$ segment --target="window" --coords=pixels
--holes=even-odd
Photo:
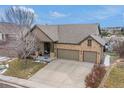
[[[88,46],[92,46],[92,40],[90,39],[88,39],[88,43],[87,44]]]
[[[5,41],[6,39],[6,34],[4,34],[0,33],[0,40]]]

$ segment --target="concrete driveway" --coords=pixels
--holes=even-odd
[[[50,63],[49,64],[39,71],[29,79],[29,80],[33,81],[47,85],[51,86],[52,87],[63,87],[61,88],[69,87],[71,88],[72,87],[76,88],[85,87],[85,83],[84,81],[86,76],[91,70],[93,66],[93,63],[83,62],[72,61],[66,60],[56,60]]]

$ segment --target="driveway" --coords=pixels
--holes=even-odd
[[[91,70],[93,66],[93,63],[83,62],[74,61],[64,60],[58,60],[60,59],[56,60],[50,63],[42,69],[39,71],[29,79],[29,80],[33,81],[47,85],[51,86],[52,87],[61,87],[63,88],[68,87],[72,87],[76,88],[85,87],[85,81],[84,83],[85,78],[87,75]]]

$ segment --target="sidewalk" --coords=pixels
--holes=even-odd
[[[0,80],[0,88],[24,88],[24,87],[14,84],[3,81]]]
[[[38,83],[28,80],[18,78],[14,77],[12,77],[8,76],[0,75],[0,80],[3,81],[14,84],[20,86],[27,88],[52,88],[52,87],[45,84]]]

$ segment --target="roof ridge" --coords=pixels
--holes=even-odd
[[[78,23],[80,24],[74,23],[76,24],[37,24],[35,25],[42,26],[59,26],[72,25],[99,25],[99,23],[86,23],[88,24],[82,23]]]
[[[43,30],[43,32],[49,35],[49,36],[54,38],[55,37],[56,37],[59,43],[77,43],[85,38],[85,36],[92,34],[100,34],[99,31],[98,26],[100,25],[96,24],[72,24],[74,25],[70,24],[64,24],[67,26],[59,25],[35,25],[38,27]],[[53,35],[54,31],[56,33]],[[55,35],[56,35],[58,36],[53,36]],[[77,26],[74,26],[75,25]],[[48,29],[45,29],[46,28]]]

